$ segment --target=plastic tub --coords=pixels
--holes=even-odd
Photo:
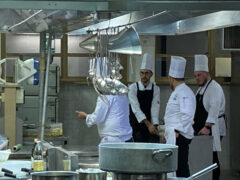
[[[9,149],[7,150],[1,150],[0,153],[0,162],[3,162],[8,160],[10,153],[11,155],[11,150]]]

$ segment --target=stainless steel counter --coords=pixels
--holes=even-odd
[[[10,155],[9,159],[29,159],[30,161],[31,157],[31,154],[33,146],[34,145],[28,145],[26,146],[22,146],[20,150],[16,152],[12,152]]]
[[[78,159],[78,164],[79,168],[99,168],[98,147],[99,146],[89,146],[71,145],[65,145],[60,147],[68,151],[77,155],[79,160]],[[33,146],[34,145],[24,145],[26,146],[22,146],[22,147],[19,151],[15,152],[14,152],[10,155],[10,159],[15,159],[13,160],[19,159],[24,160],[28,159],[29,161],[31,157],[31,153]]]
[[[22,168],[30,169],[31,167],[31,161],[29,160],[6,160],[8,161],[1,162],[0,165],[0,169],[4,168],[13,172],[13,176],[14,174],[17,178],[18,179],[26,179],[30,178],[29,174],[26,172],[21,171]],[[4,176],[0,178],[1,179],[12,179],[14,178],[5,176],[4,172],[2,172],[0,173]]]
[[[66,145],[68,146],[64,146],[63,148],[77,155],[78,155],[79,164],[78,162],[79,168],[85,169],[88,168],[99,168],[99,159],[98,146],[89,146],[71,145]]]
[[[98,154],[98,146],[92,146],[76,145],[64,145],[63,148],[76,154],[80,157],[96,157],[100,156]]]

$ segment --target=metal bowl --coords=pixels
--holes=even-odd
[[[178,147],[174,145],[155,143],[107,143],[99,145],[99,165],[100,169],[107,171],[119,173],[140,174],[160,174],[169,172],[173,172],[177,170],[177,161]]]

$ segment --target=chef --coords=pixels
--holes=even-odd
[[[129,86],[129,91],[128,95],[130,103],[130,123],[133,129],[133,136],[134,142],[161,142],[158,135],[159,133],[157,127],[159,123],[160,98],[160,91],[159,87],[150,81],[153,74],[153,58],[149,53],[145,53],[143,56],[142,62],[140,70],[140,81],[134,83]]]
[[[195,55],[194,58],[195,59],[194,76],[197,83],[200,86],[196,94],[196,98],[197,104],[195,116],[194,121],[194,129],[195,135],[213,135],[213,163],[218,163],[218,168],[213,171],[213,180],[219,180],[220,174],[220,166],[217,151],[221,151],[220,134],[220,130],[224,136],[226,133],[226,127],[224,119],[225,117],[225,98],[222,87],[218,84],[215,80],[211,79],[208,68],[208,59],[206,55]]]
[[[178,146],[178,168],[176,172],[177,177],[189,177],[190,175],[189,167],[188,163],[189,145],[193,137],[193,129],[192,125],[196,106],[196,101],[195,96],[192,90],[185,84],[184,79],[185,68],[186,64],[186,60],[182,57],[176,56],[172,56],[171,61],[169,73],[169,82],[170,86],[173,91],[168,101],[164,117],[165,127],[165,138],[167,144],[173,144]]]
[[[90,127],[96,124],[98,129],[98,132],[101,139],[101,143],[118,142],[131,142],[132,140],[132,129],[129,122],[129,104],[128,97],[125,95],[106,95],[107,101],[108,99],[109,105],[105,102],[99,97],[98,96],[96,107],[93,113],[89,114],[86,113],[82,111],[76,111],[77,114],[80,119],[85,119],[86,121],[87,126]]]
[[[96,105],[95,109],[93,113],[89,114],[83,111],[75,111],[80,119],[84,119],[88,127],[95,125],[97,125],[99,135],[101,139],[100,143],[119,142],[132,142],[132,129],[129,122],[129,102],[128,98],[126,94],[120,95],[105,95],[105,101],[102,97],[98,96]],[[101,62],[97,60],[96,77],[101,78],[100,74],[101,74],[100,66],[102,65],[102,73],[107,74],[106,61]],[[108,103],[105,102],[108,101]]]

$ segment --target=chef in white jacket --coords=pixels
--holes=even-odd
[[[145,53],[143,56],[142,63],[140,69],[140,81],[134,83],[129,86],[129,91],[128,95],[130,103],[130,123],[133,129],[133,136],[134,142],[161,142],[158,135],[159,133],[157,127],[159,123],[160,98],[160,88],[155,84],[150,81],[153,74],[153,59],[151,54]]]
[[[168,101],[164,117],[165,127],[165,138],[167,144],[173,144],[178,146],[178,168],[176,172],[177,177],[189,177],[190,175],[189,167],[188,163],[189,145],[193,137],[193,121],[196,105],[196,101],[195,96],[192,90],[185,84],[184,79],[185,68],[186,64],[186,60],[182,57],[176,56],[172,56],[171,61],[169,73],[169,82],[170,86],[173,91]]]
[[[94,111],[92,114],[88,114],[82,111],[75,111],[80,119],[86,119],[86,123],[88,127],[95,125],[97,125],[99,135],[101,139],[101,143],[116,142],[129,142],[133,141],[132,138],[132,129],[129,122],[129,102],[128,98],[126,94],[122,95],[105,95],[105,101],[99,96],[97,100],[96,106]],[[101,62],[98,59],[97,63],[96,74],[97,77],[101,78],[101,74],[107,74],[107,66],[105,61]],[[108,103],[105,103],[107,99]],[[101,71],[102,68],[102,73]]]
[[[85,112],[81,111],[76,111],[80,119],[86,119],[86,123],[89,128],[95,124],[97,125],[99,135],[101,139],[101,143],[116,142],[131,142],[132,140],[132,129],[129,122],[129,104],[128,97],[125,95],[107,95],[104,97],[106,97],[109,103],[109,105],[103,101],[100,97],[98,97],[96,106],[95,111],[91,114],[86,114]]]
[[[213,171],[213,180],[219,180],[220,174],[220,166],[218,158],[217,151],[221,151],[220,135],[226,135],[225,114],[225,98],[222,87],[214,80],[211,79],[208,68],[208,59],[206,55],[195,55],[194,59],[195,59],[194,75],[197,83],[200,87],[197,91],[196,96],[197,105],[196,110],[194,121],[194,129],[195,135],[213,135],[213,163],[217,163],[219,167]]]

